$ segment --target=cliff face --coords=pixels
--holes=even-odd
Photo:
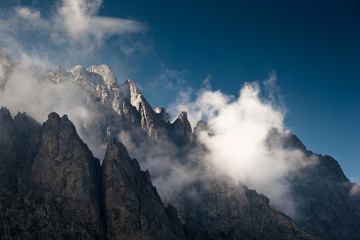
[[[321,239],[360,239],[360,193],[353,194],[352,189],[358,188],[358,185],[350,182],[346,177],[337,161],[330,156],[315,154],[307,150],[301,141],[292,133],[282,138],[282,144],[285,148],[300,149],[305,155],[316,157],[318,163],[307,166],[291,176],[289,179],[291,194],[295,202],[297,211],[297,217],[293,220],[301,227]],[[278,134],[274,131],[273,134]]]
[[[98,160],[94,159],[93,155],[77,134],[74,126],[68,119],[66,115],[61,118],[55,113],[51,113],[41,129],[41,146],[39,151],[36,156],[31,172],[30,182],[32,186],[40,195],[44,197],[45,201],[59,209],[59,212],[65,221],[71,222],[87,230],[88,233],[95,238],[103,235],[103,229],[101,215],[102,204],[101,199],[101,190],[99,182],[100,165]]]
[[[186,231],[190,239],[290,239],[316,239],[296,225],[295,222],[284,214],[273,209],[269,205],[269,200],[266,196],[259,194],[254,190],[249,190],[246,186],[230,184],[227,180],[209,180],[205,183],[201,182],[194,183],[183,190],[176,198],[175,207],[178,209],[181,220],[187,223],[186,227]],[[185,193],[192,193],[191,195]]]
[[[149,172],[142,172],[136,160],[130,159],[124,146],[116,141],[110,141],[103,167],[79,137],[74,126],[65,114],[61,119],[56,113],[50,114],[47,121],[41,126],[24,114],[17,115],[14,121],[7,109],[0,109],[0,157],[2,169],[1,174],[0,216],[2,220],[0,225],[1,239],[116,239],[183,239],[185,235],[174,211],[167,212],[150,180]]]
[[[300,226],[322,239],[360,239],[360,194],[352,194],[351,189],[357,184],[351,184],[345,176],[336,160],[329,156],[325,156],[319,155],[319,164],[304,169],[292,179],[292,194],[296,200],[299,216],[296,220]]]
[[[136,160],[130,158],[125,147],[121,143],[111,140],[108,146],[103,164],[103,180],[105,192],[105,197],[107,221],[107,231],[109,239],[184,239],[182,227],[175,214],[173,218],[168,218],[166,210],[156,190],[151,183],[149,172],[140,171],[140,167]]]
[[[0,110],[0,155],[0,188],[23,189],[25,184],[28,180],[31,168],[40,144],[40,125],[34,120],[23,113],[18,113],[13,120],[10,113],[6,108],[2,107]]]

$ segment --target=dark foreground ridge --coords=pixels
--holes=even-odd
[[[91,152],[79,137],[74,126],[68,119],[66,115],[61,118],[55,113],[50,114],[47,121],[41,126],[24,114],[18,114],[13,121],[7,109],[3,108],[0,111],[0,151],[1,177],[0,214],[1,222],[0,227],[1,239],[185,239],[184,232],[175,212],[171,206],[166,209],[151,182],[149,173],[141,171],[137,161],[129,157],[126,148],[120,143],[116,141],[109,142],[104,163],[101,167],[98,159],[94,158]]]

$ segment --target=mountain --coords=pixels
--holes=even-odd
[[[0,115],[2,136],[0,146],[5,147],[12,145],[16,146],[17,141],[28,143],[19,146],[18,153],[6,152],[1,147],[1,167],[7,171],[2,171],[0,206],[0,211],[2,222],[0,229],[2,239],[118,239],[184,239],[184,234],[180,223],[176,216],[176,212],[169,205],[166,209],[151,182],[149,172],[142,172],[136,160],[129,157],[126,149],[122,144],[114,140],[109,142],[104,162],[101,167],[98,159],[94,158],[87,146],[79,137],[74,126],[65,115],[61,118],[55,113],[50,114],[47,121],[41,126],[37,125],[30,132],[30,136],[21,136],[21,129],[15,126],[15,119],[22,118],[29,122],[35,122],[29,117],[19,114],[13,120],[7,109],[1,108]],[[34,144],[38,152],[34,155],[31,151],[25,152],[26,146]],[[34,143],[32,136],[37,135],[40,130],[40,140]]]
[[[181,112],[173,121],[164,108],[152,107],[131,79],[120,85],[107,64],[86,68],[79,66],[66,70],[59,66],[45,73],[33,71],[29,75],[35,85],[47,86],[46,101],[54,104],[36,108],[28,107],[29,114],[19,113],[13,118],[9,110],[3,107],[0,111],[0,191],[1,239],[160,239],[360,239],[360,187],[347,179],[336,160],[328,156],[315,154],[308,150],[295,135],[276,129],[269,131],[266,143],[268,148],[279,148],[296,152],[304,156],[305,165],[283,178],[289,190],[287,199],[282,199],[286,203],[291,200],[297,214],[291,215],[274,205],[271,198],[250,188],[243,182],[236,182],[226,176],[215,173],[213,167],[200,160],[210,151],[200,140],[203,134],[214,135],[210,125],[204,120],[199,120],[193,131],[186,112]],[[0,64],[5,74],[0,75],[0,94],[11,97],[8,91],[14,94],[18,71],[27,72],[21,66],[0,53]],[[42,114],[50,109],[69,110],[69,117],[51,113],[43,124],[39,123]],[[12,113],[17,113],[12,101],[1,100],[8,105]],[[67,97],[73,97],[76,101],[67,102]]]

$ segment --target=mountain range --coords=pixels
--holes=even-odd
[[[266,148],[294,152],[302,158],[302,165],[284,176],[278,184],[270,188],[286,188],[285,194],[279,196],[278,200],[248,186],[246,182],[238,181],[218,172],[215,166],[203,161],[211,149],[201,141],[203,136],[214,136],[213,130],[206,120],[201,120],[192,128],[186,112],[181,112],[173,121],[165,108],[153,108],[131,79],[120,85],[114,74],[107,65],[93,66],[86,69],[80,65],[67,70],[59,66],[45,72],[24,68],[20,63],[14,62],[0,52],[0,102],[3,106],[0,111],[0,239],[332,239],[360,239],[360,186],[348,181],[336,159],[309,151],[295,135],[283,129],[270,128],[264,142]],[[29,94],[26,90],[31,90],[30,98],[36,102],[17,104],[16,98]],[[27,89],[17,92],[22,85],[17,83],[28,79],[30,83]],[[62,116],[52,111],[63,111]],[[41,124],[45,111],[47,116]]]

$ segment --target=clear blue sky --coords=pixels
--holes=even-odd
[[[277,83],[284,102],[288,110],[285,121],[288,128],[302,140],[306,147],[316,153],[331,155],[339,161],[348,178],[360,178],[360,1],[354,0],[335,1],[329,0],[311,1],[307,0],[291,1],[285,0],[265,1],[250,0],[224,1],[180,1],[170,0],[148,1],[131,0],[119,1],[104,0],[103,5],[97,14],[101,16],[132,19],[146,25],[146,30],[127,38],[116,36],[111,37],[91,55],[78,61],[61,59],[59,63],[66,66],[81,64],[87,66],[94,64],[106,63],[113,69],[121,82],[130,78],[140,85],[142,91],[153,106],[165,106],[174,101],[177,92],[190,87],[194,89],[200,88],[204,79],[211,76],[210,81],[213,89],[220,89],[226,94],[238,95],[239,88],[247,81],[262,81],[274,70],[277,75]],[[0,6],[4,12],[15,6],[26,6],[40,9],[43,17],[50,15],[56,6],[55,1],[1,1]],[[28,43],[36,42],[36,36],[24,36]],[[164,84],[164,79],[172,84]]]

